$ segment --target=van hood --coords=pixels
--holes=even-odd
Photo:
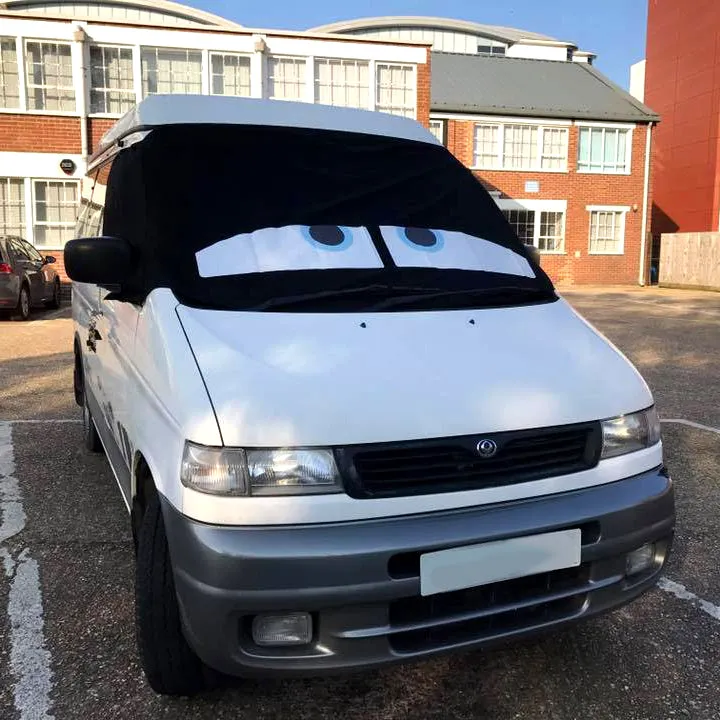
[[[642,409],[652,404],[652,396],[639,374],[622,354],[560,299],[554,303],[510,308],[456,311],[317,314],[215,311],[178,306],[177,311],[213,404],[225,446],[318,446],[369,443],[487,433],[566,424],[606,418]]]

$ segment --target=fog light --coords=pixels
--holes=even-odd
[[[656,548],[654,543],[649,543],[632,552],[627,555],[626,564],[626,575],[631,576],[642,572],[652,567],[655,561]]]
[[[256,645],[263,646],[291,646],[308,644],[312,637],[312,619],[310,613],[291,613],[280,615],[261,614],[254,618],[252,624],[252,638]]]

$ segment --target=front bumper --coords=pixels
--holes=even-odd
[[[569,493],[473,509],[341,524],[230,528],[207,525],[188,519],[164,501],[163,509],[185,634],[198,655],[212,668],[234,675],[311,674],[370,667],[456,649],[482,647],[576,621],[622,605],[651,588],[657,580],[671,546],[675,518],[672,482],[662,468],[620,481]],[[425,552],[501,539],[579,527],[582,531],[581,567],[430,597],[420,597],[419,556]],[[254,614],[273,611],[304,611],[313,613],[314,635],[311,644],[294,648],[261,648],[252,643],[250,625]],[[657,548],[655,567],[629,579],[625,575],[626,553],[654,541]]]

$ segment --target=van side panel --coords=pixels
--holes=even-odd
[[[190,347],[175,310],[178,303],[171,291],[158,288],[148,296],[139,314],[132,365],[127,382],[130,408],[130,420],[128,424],[128,438],[134,456],[141,452],[151,470],[157,489],[174,506],[182,512],[182,487],[179,479],[183,448],[185,440],[212,446],[222,446],[222,440],[210,400]],[[137,486],[133,476],[133,495]]]

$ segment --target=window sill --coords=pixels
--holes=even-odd
[[[481,171],[504,172],[525,173],[562,174],[569,174],[569,169],[560,169],[556,170],[552,169],[525,169],[503,168],[494,168],[473,166],[469,166],[470,171]]]
[[[629,176],[633,173],[630,171],[615,172],[605,171],[579,170],[578,168],[577,174],[590,175],[600,175],[623,176]]]
[[[31,116],[33,115],[50,116],[73,117],[79,118],[80,114],[76,111],[45,110],[35,109],[25,109],[17,108],[13,109],[7,108],[0,108],[0,114],[18,114]]]
[[[557,256],[563,256],[567,255],[567,251],[545,251],[539,250],[541,256],[550,256],[548,257]]]
[[[111,119],[116,120],[122,117],[126,113],[101,113],[89,113],[88,116],[89,119]]]

